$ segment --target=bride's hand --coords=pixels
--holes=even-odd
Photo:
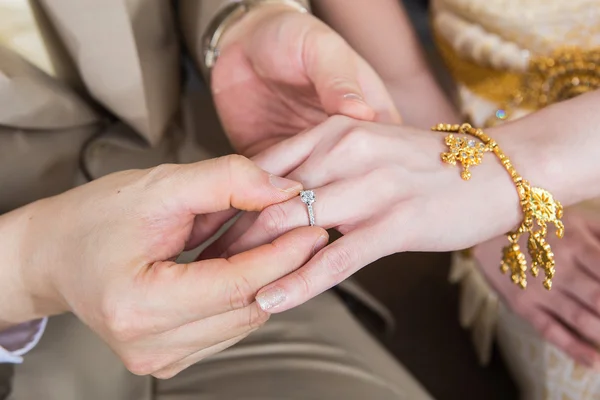
[[[600,343],[600,221],[595,221],[570,209],[563,221],[569,228],[562,240],[549,239],[555,254],[558,274],[550,293],[533,280],[525,292],[510,282],[507,276],[501,275],[498,271],[498,257],[506,241],[504,236],[477,246],[474,253],[488,281],[502,297],[509,309],[529,322],[545,339],[559,347],[578,362],[589,367],[600,367],[600,354],[598,350]]]
[[[486,157],[481,165],[473,169],[473,178],[467,183],[460,178],[460,168],[442,164],[439,156],[445,149],[443,134],[404,127],[356,121],[345,117],[335,117],[312,130],[298,135],[271,148],[254,159],[268,172],[286,175],[303,183],[305,188],[315,189],[316,199],[314,206],[316,224],[325,228],[335,228],[346,236],[322,250],[302,268],[261,290],[258,299],[266,310],[276,308],[277,312],[299,305],[350,276],[364,266],[383,256],[402,251],[447,251],[466,248],[505,232],[517,225],[520,217],[517,193],[507,173],[494,157]],[[268,242],[294,228],[308,224],[307,207],[297,198],[269,207],[259,214],[246,214],[216,243],[204,254],[204,258],[236,254]]]

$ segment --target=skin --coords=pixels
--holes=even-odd
[[[320,0],[313,3],[315,13],[342,36],[375,70],[381,77],[406,125],[426,129],[442,120],[448,123],[461,122],[456,111],[437,83],[430,69],[419,40],[412,27],[410,21],[401,1],[393,0],[354,1],[351,8],[346,0]]]
[[[220,54],[212,73],[211,83],[214,101],[227,135],[235,149],[243,155],[252,156],[278,142],[325,121],[328,116],[338,114],[369,121],[400,122],[400,117],[382,81],[370,65],[339,35],[313,15],[300,13],[294,8],[283,5],[266,4],[256,8],[225,33],[220,48]]]
[[[346,236],[324,249],[302,268],[261,290],[265,297],[272,288],[284,294],[285,300],[269,309],[270,312],[280,312],[296,306],[338,283],[369,263],[391,253],[409,251],[451,251],[471,247],[503,234],[517,226],[522,217],[514,184],[496,158],[489,153],[481,165],[473,169],[473,176],[469,183],[461,180],[458,168],[441,163],[439,154],[445,150],[442,134],[407,127],[363,122],[337,116],[311,131],[301,134],[267,150],[254,159],[266,170],[296,179],[315,189],[317,201],[314,205],[317,223],[325,228],[336,228]],[[600,122],[596,107],[600,99],[600,92],[595,92],[552,106],[519,120],[488,131],[513,162],[518,171],[534,185],[547,189],[567,207],[600,195],[600,187],[589,182],[600,182],[600,167],[596,149],[600,148],[600,138],[595,128]],[[244,216],[223,238],[206,251],[205,257],[234,254],[268,241],[292,228],[306,225],[306,208],[297,198],[269,207],[261,213]],[[590,346],[573,348],[573,343],[583,344],[577,335],[566,336],[548,335],[549,339],[589,366],[597,359]],[[585,329],[575,319],[563,317],[578,329]],[[569,281],[575,286],[582,284],[581,274]],[[571,308],[562,308],[565,313],[581,312]],[[554,281],[562,279],[561,266]],[[598,321],[599,310],[589,317]],[[557,253],[569,244],[553,249]],[[509,297],[508,303],[516,307]]]
[[[299,183],[268,174],[241,156],[230,156],[188,165],[165,165],[148,170],[126,171],[110,175],[57,196],[39,201],[0,217],[0,250],[5,262],[0,272],[0,329],[45,316],[72,312],[100,336],[135,374],[169,378],[201,359],[231,346],[265,323],[269,316],[258,307],[254,299],[258,289],[298,268],[327,243],[327,234],[322,228],[304,228],[292,231],[269,243],[232,257],[201,261],[183,265],[174,261],[183,250],[213,234],[220,225],[219,213],[231,209],[255,211],[296,196],[302,187]]]

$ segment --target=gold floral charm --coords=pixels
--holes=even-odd
[[[545,229],[547,223],[552,223],[556,228],[556,235],[561,239],[564,235],[564,225],[560,220],[563,215],[563,208],[560,202],[556,201],[550,193],[543,189],[534,187],[529,190],[528,203],[527,205],[532,215],[537,221],[539,226]]]
[[[445,137],[445,142],[449,149],[449,151],[441,154],[443,162],[452,165],[459,163],[462,165],[463,169],[461,176],[463,180],[468,180],[472,177],[469,168],[473,166],[479,165],[482,161],[484,153],[487,150],[484,144],[473,139],[458,137],[451,134]]]
[[[561,239],[564,234],[564,225],[561,220],[563,213],[563,208],[560,202],[554,199],[550,192],[543,189],[530,186],[529,182],[519,175],[508,158],[502,151],[497,143],[480,129],[473,128],[470,124],[465,123],[461,125],[453,124],[439,124],[433,127],[433,131],[450,133],[444,140],[450,151],[441,154],[443,162],[453,165],[460,163],[463,168],[461,175],[462,179],[469,180],[471,176],[469,168],[481,164],[485,152],[493,152],[507,171],[514,183],[518,193],[523,213],[523,219],[519,227],[514,231],[506,234],[510,243],[503,249],[503,255],[500,268],[503,273],[510,272],[512,281],[523,288],[527,287],[527,261],[518,243],[521,235],[528,234],[527,249],[532,261],[531,266],[531,273],[534,277],[538,275],[541,267],[545,274],[544,287],[550,291],[555,271],[555,259],[550,245],[546,240],[549,224],[553,224],[556,229],[556,235]],[[453,134],[468,135],[474,137],[477,141],[466,138],[454,136]]]

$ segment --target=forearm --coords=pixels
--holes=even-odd
[[[347,0],[321,0],[313,2],[313,8],[316,14],[337,31],[368,61],[384,80],[394,99],[399,110],[407,124],[427,129],[438,120],[449,120],[456,121],[456,112],[437,83],[427,64],[419,41],[404,10],[398,0],[378,0],[355,2],[349,8]]]
[[[495,139],[513,162],[518,172],[533,185],[549,190],[563,205],[568,206],[600,196],[600,114],[597,109],[600,102],[600,91],[596,91],[568,101],[562,102],[534,113],[529,116],[490,130],[489,135]]]

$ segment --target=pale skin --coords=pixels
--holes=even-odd
[[[37,202],[0,217],[1,249],[5,263],[0,272],[0,329],[26,321],[71,311],[100,336],[122,360],[132,373],[168,378],[200,360],[234,344],[265,323],[269,317],[253,300],[258,289],[298,268],[327,243],[327,234],[322,228],[302,228],[282,236],[271,243],[234,256],[181,265],[173,261],[184,249],[206,239],[218,229],[216,213],[233,208],[240,210],[259,210],[269,205],[295,197],[302,186],[297,182],[272,176],[241,156],[230,156],[189,165],[166,165],[148,170],[126,171],[108,176],[55,197]]]
[[[460,178],[460,169],[440,162],[440,153],[445,150],[443,134],[408,127],[361,122],[337,116],[311,131],[301,134],[267,150],[254,159],[264,168],[303,182],[307,188],[315,188],[317,202],[313,205],[317,223],[325,228],[336,228],[345,236],[324,249],[300,269],[261,290],[259,297],[273,289],[286,295],[281,303],[269,306],[269,312],[279,312],[295,307],[345,279],[364,266],[388,254],[407,251],[449,251],[467,248],[506,233],[520,222],[521,214],[516,190],[507,172],[492,155],[488,155],[482,164],[473,169],[473,177],[467,183]],[[597,155],[600,139],[596,129],[600,121],[596,106],[600,100],[600,92],[595,92],[551,106],[520,120],[487,131],[510,158],[519,172],[534,185],[547,189],[566,206],[600,196],[600,186],[589,182],[600,182],[600,167]],[[269,241],[292,228],[307,225],[306,208],[297,198],[268,208],[260,214],[247,215],[207,252],[205,257],[235,254]],[[592,347],[565,334],[555,324],[543,331],[548,338],[588,365],[598,362]],[[558,313],[580,313],[581,307],[571,306],[558,309]],[[555,281],[562,279],[559,266]]]

